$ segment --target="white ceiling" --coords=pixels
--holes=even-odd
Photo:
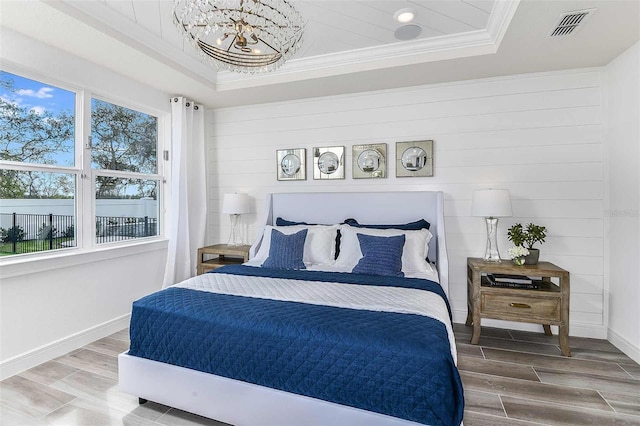
[[[417,14],[413,23],[423,28],[419,38],[427,38],[484,29],[486,27],[493,4],[492,0],[405,1],[401,0],[364,1],[340,0],[320,1],[300,0],[293,3],[305,19],[305,41],[296,58],[306,58],[341,51],[358,49],[397,42],[392,33],[401,25],[394,21],[393,13],[400,8],[413,8]],[[106,22],[125,18],[148,31],[153,36],[197,60],[194,49],[187,43],[183,43],[183,38],[172,21],[173,0],[105,0],[92,2],[84,1],[71,1],[70,4]],[[111,11],[116,12],[119,16],[111,16]]]
[[[36,1],[0,0],[0,24],[85,58],[169,93],[189,96],[211,107],[229,106],[301,98],[522,73],[605,65],[640,38],[640,0],[613,1],[471,0],[298,0],[293,2],[307,21],[303,46],[296,56],[274,73],[254,76],[220,71],[201,61],[190,44],[185,42],[172,21],[173,0],[124,0]],[[576,34],[562,38],[549,38],[548,34],[562,13],[589,8],[598,9]],[[400,43],[392,34],[400,25],[393,20],[393,12],[404,7],[411,7],[418,12],[414,23],[422,28],[422,34],[415,40]]]

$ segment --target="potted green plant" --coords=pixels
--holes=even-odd
[[[529,223],[525,228],[519,223],[512,225],[508,230],[508,239],[517,247],[523,247],[528,249],[529,254],[524,257],[525,259],[524,264],[537,264],[539,257],[539,249],[532,248],[535,243],[544,243],[546,236],[546,227]]]

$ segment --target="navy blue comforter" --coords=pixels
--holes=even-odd
[[[445,326],[437,320],[418,315],[359,310],[211,293],[181,288],[168,288],[134,302],[130,330],[131,346],[128,354],[213,374],[431,425],[458,425],[462,420],[464,400],[461,381],[450,352],[450,347]],[[225,273],[276,276],[317,281],[369,283],[380,285],[376,277],[304,271],[280,271],[240,266],[219,268],[213,273]],[[384,277],[385,285],[416,287],[441,293],[439,285],[427,281]]]

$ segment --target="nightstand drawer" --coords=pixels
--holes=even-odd
[[[508,316],[512,319],[525,321],[529,320],[550,321],[560,321],[561,317],[561,302],[560,298],[543,298],[502,294],[497,294],[483,293],[481,296],[481,310],[482,314],[491,315]]]

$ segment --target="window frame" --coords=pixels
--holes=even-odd
[[[107,95],[101,91],[76,86],[27,70],[4,64],[0,70],[74,93],[75,97],[74,136],[74,166],[65,166],[0,160],[0,168],[12,170],[72,174],[75,178],[74,208],[75,218],[75,246],[71,247],[5,256],[0,257],[0,265],[11,276],[32,272],[32,267],[22,269],[20,265],[40,261],[82,254],[100,253],[129,247],[126,252],[133,250],[141,252],[166,247],[166,236],[167,224],[165,223],[167,202],[170,198],[168,180],[166,173],[170,172],[169,162],[164,159],[163,152],[167,150],[170,144],[170,113],[117,96]],[[153,116],[157,118],[157,169],[155,174],[150,174],[91,168],[91,149],[90,145],[91,127],[91,102],[92,98],[107,102]],[[96,205],[95,176],[134,177],[132,178],[158,181],[157,201],[158,205],[158,218],[157,235],[126,240],[102,243],[97,243],[95,218]],[[42,270],[56,269],[58,266],[51,263]],[[17,271],[8,271],[6,266],[16,265]],[[107,257],[119,257],[112,254]],[[96,256],[88,256],[92,260]],[[4,270],[0,275],[5,276]]]
[[[96,177],[101,176],[105,176],[121,178],[129,178],[158,181],[157,201],[158,207],[158,225],[156,229],[159,235],[137,238],[132,241],[141,241],[163,237],[165,228],[164,223],[164,194],[166,181],[164,178],[164,164],[162,152],[165,150],[164,145],[160,143],[164,138],[164,127],[161,122],[161,117],[157,114],[147,108],[127,102],[122,102],[116,99],[109,97],[101,96],[95,92],[89,94],[89,97],[85,98],[85,102],[88,109],[87,113],[89,118],[88,128],[89,134],[85,139],[88,143],[83,147],[89,153],[83,165],[86,170],[83,172],[88,178],[87,186],[91,187],[92,200],[91,229],[91,234],[85,238],[92,238],[94,246],[100,247],[105,246],[117,246],[124,242],[118,241],[101,243],[97,243],[96,238],[96,196],[95,185]],[[157,123],[156,173],[145,173],[103,169],[93,169],[91,163],[91,145],[90,141],[91,133],[91,119],[92,99],[96,99],[139,112],[156,117]]]

